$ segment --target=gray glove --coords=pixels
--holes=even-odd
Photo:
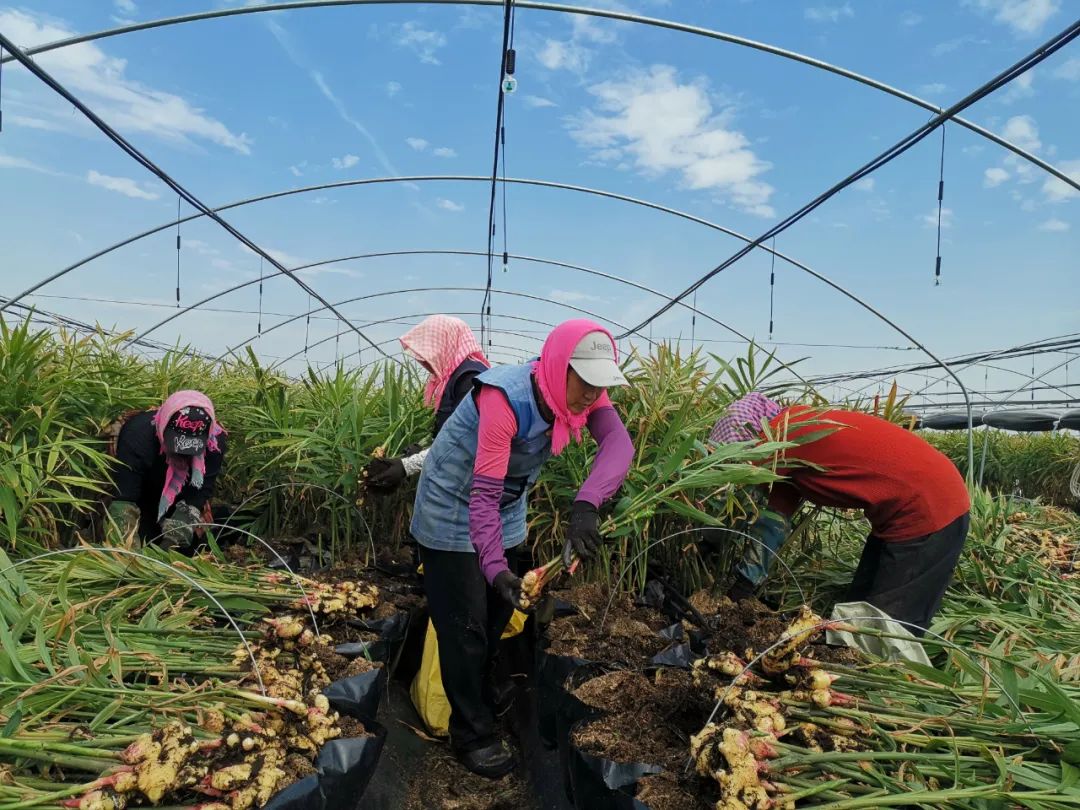
[[[121,545],[126,543],[138,530],[141,514],[137,505],[129,501],[114,500],[108,505],[105,532],[106,540],[113,544]]]
[[[161,535],[156,541],[159,546],[165,549],[189,546],[192,540],[195,526],[202,522],[201,512],[193,506],[183,501],[177,501],[172,514],[161,522]]]

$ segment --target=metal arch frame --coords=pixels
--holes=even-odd
[[[215,213],[288,196],[360,186],[402,183],[443,182],[490,182],[490,178],[479,175],[418,175],[392,177],[366,178],[300,187],[251,197],[231,202],[212,209]],[[684,211],[640,198],[585,186],[530,178],[500,178],[500,182],[581,193],[624,202],[674,216],[710,228],[747,243],[754,241],[745,235],[719,224]],[[85,257],[38,282],[0,305],[0,311],[84,265],[142,239],[205,216],[201,211],[178,220],[172,220],[117,242]],[[761,244],[759,249],[803,270],[810,270],[807,266],[785,254]],[[212,299],[208,298],[182,309],[180,315]]]
[[[355,255],[325,260],[293,268],[295,272],[329,264],[335,264],[362,259],[420,255],[485,256],[485,252],[446,249],[390,251]],[[507,258],[577,271],[620,283],[669,300],[670,297],[659,291],[633,281],[587,267],[554,260],[509,253]],[[727,324],[689,304],[678,302],[681,306],[726,329],[738,337],[749,342],[753,340]],[[401,292],[421,292],[453,288],[425,287],[370,294],[342,303],[349,303]],[[300,319],[323,311],[326,307],[319,307],[286,319],[262,331],[262,335]],[[253,279],[221,291],[194,306],[199,306],[214,299],[259,283],[259,279]],[[254,335],[241,343],[229,348],[218,360],[253,342],[260,335]],[[183,314],[182,309],[143,333],[140,337]]]
[[[792,61],[851,80],[936,114],[942,113],[944,109],[912,94],[873,78],[810,56],[728,33],[668,20],[606,9],[598,9],[530,0],[515,0],[515,5],[520,8],[596,17],[638,24],[698,36],[748,48]],[[268,3],[261,5],[209,11],[152,20],[58,40],[23,50],[27,56],[124,34],[168,26],[248,14],[316,8],[367,5],[456,5],[501,6],[505,0],[295,0],[291,2]],[[953,117],[954,122],[1013,153],[1079,191],[1080,183],[1058,168],[1002,137],[966,119]],[[16,58],[8,56],[0,60],[1,64]]]
[[[517,337],[542,343],[544,339],[536,335],[530,335],[510,330],[498,328],[493,328],[489,330],[492,334],[499,334]],[[315,371],[320,372],[341,361],[361,353],[358,349],[334,360],[323,363],[317,367]],[[397,342],[399,338],[395,337],[378,343],[383,346]],[[507,349],[524,351],[526,350],[499,344],[492,344],[503,349]],[[359,369],[367,368],[372,362],[360,364]],[[400,349],[392,353],[395,357],[401,354]],[[500,317],[497,313],[493,313],[493,317]],[[401,316],[401,320],[411,316]],[[549,328],[554,328],[554,324],[550,324]],[[479,315],[474,312],[466,314]],[[374,362],[380,362],[376,358]],[[444,314],[454,314],[452,313],[440,313]]]
[[[343,306],[361,300],[420,292],[483,292],[485,287],[445,286],[443,287],[429,287],[386,291],[342,300],[335,303],[335,306]],[[626,329],[623,325],[616,321],[586,309],[562,302],[557,302],[530,294],[503,290],[492,290],[491,293],[549,303],[595,319],[609,323],[620,329]],[[306,346],[308,350],[349,332],[340,331],[336,334]],[[307,315],[322,311],[325,306],[291,318],[288,322],[294,322]],[[229,350],[218,359],[220,360],[250,342],[250,340]],[[638,333],[633,333],[651,345],[656,345],[652,339]],[[366,326],[382,325],[387,320],[367,321]],[[268,367],[268,371],[277,368],[277,363]],[[285,325],[285,321],[277,325]]]
[[[969,365],[969,368],[989,368],[998,371],[1004,372],[1018,376],[1024,377],[1026,381],[1023,387],[1009,395],[1010,397],[1023,392],[1030,384],[1038,382],[1047,382],[1038,376],[1027,374],[1026,372],[995,365],[988,363],[977,363]],[[939,378],[913,394],[915,396],[930,397],[927,389],[943,381],[944,378]],[[1069,396],[1068,392],[1051,383],[1046,383],[1049,387],[1065,396]],[[1052,372],[1061,366],[1051,369]]]
[[[474,316],[478,314],[474,311],[456,312],[437,311],[439,312],[418,312],[399,314],[389,318],[368,322],[366,326],[372,326],[395,322],[404,318],[421,317],[429,317],[433,315]],[[501,318],[531,323],[553,328],[554,324],[545,321],[519,316],[505,314],[493,313],[492,317]],[[304,348],[266,368],[268,371],[277,368],[295,359],[305,352]],[[340,331],[336,334],[330,336],[308,346],[306,351],[348,333]],[[353,352],[338,359],[343,360],[359,352]],[[401,352],[395,352],[393,356],[398,356]]]

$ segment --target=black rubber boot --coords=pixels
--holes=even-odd
[[[492,779],[500,778],[511,772],[516,766],[516,759],[504,742],[498,741],[487,746],[469,751],[455,751],[455,755],[467,769],[481,776]]]

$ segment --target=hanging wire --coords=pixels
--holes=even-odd
[[[257,336],[261,338],[262,330],[263,298],[263,285],[264,269],[262,256],[260,259],[260,272],[258,290],[258,313]]]
[[[305,330],[304,357],[307,358],[309,345],[311,316],[311,297],[309,293],[308,298],[308,313],[306,317]]]
[[[510,44],[513,26],[514,0],[505,0],[504,9],[502,47],[500,63],[495,131],[495,138],[492,168],[487,235],[487,278],[480,315],[481,341],[482,346],[490,327],[495,238],[496,199],[501,147],[505,137],[504,126],[505,94],[503,85],[510,63],[517,60],[511,56]],[[490,335],[487,340],[490,346]]]
[[[773,340],[774,324],[774,305],[775,283],[775,236],[772,241],[772,246],[773,252],[771,256],[770,281],[769,304],[769,340]]]
[[[0,44],[0,103],[2,103],[2,79],[3,73],[2,69],[4,50],[3,46]],[[3,112],[1,107],[0,110],[0,133],[3,129]]]
[[[938,206],[937,215],[936,257],[935,268],[935,286],[940,286],[941,266],[942,261],[941,254],[942,220],[943,206],[944,178],[945,147],[946,125],[943,121],[941,128],[941,147],[939,169],[939,179],[937,199]]]
[[[696,344],[696,327],[697,305],[697,291],[695,291],[693,298],[692,308],[691,333],[691,350],[694,351]]]
[[[177,308],[180,308],[181,266],[181,235],[180,231],[181,221],[181,197],[178,195],[177,208],[176,245],[176,286],[175,295]]]

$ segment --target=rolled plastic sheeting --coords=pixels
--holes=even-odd
[[[1058,428],[1063,429],[1080,430],[1080,409],[1075,409],[1066,412],[1059,421]]]
[[[1021,432],[1043,432],[1053,430],[1061,416],[1059,412],[1017,409],[1009,409],[990,412],[984,415],[982,420],[983,424],[1000,429]]]
[[[942,430],[966,430],[968,426],[968,420],[966,412],[949,412],[930,415],[923,419],[921,427],[925,429]],[[972,426],[982,425],[983,414],[979,412],[972,412]]]

